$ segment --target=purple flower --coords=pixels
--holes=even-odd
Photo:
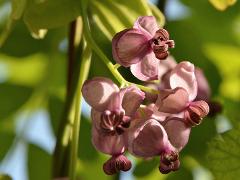
[[[169,140],[168,134],[161,123],[157,120],[153,118],[153,112],[151,112],[151,108],[146,107],[139,110],[141,112],[136,117],[127,132],[128,151],[135,156],[140,157],[147,158],[151,158],[155,156],[160,156],[160,165],[159,170],[163,173],[167,173],[171,171],[174,171],[178,169],[180,164],[178,154],[178,150],[173,146]]]
[[[91,114],[93,126],[92,127],[92,142],[96,149],[106,154],[112,155],[112,157],[105,163],[103,168],[106,174],[112,174],[117,172],[121,170],[125,171],[131,169],[131,163],[123,154],[126,148],[125,146],[124,135],[125,130],[130,126],[131,118],[135,113],[139,107],[145,97],[144,93],[137,88],[133,86],[128,87],[120,89],[109,79],[101,77],[97,77],[92,79],[85,82],[83,86],[82,91],[83,96],[90,106],[92,106],[92,110]]]
[[[168,32],[164,29],[158,27],[156,20],[153,16],[144,16],[138,18],[133,27],[134,28],[126,29],[118,33],[113,37],[112,44],[112,52],[113,56],[117,63],[118,63],[125,67],[129,67],[133,75],[139,79],[145,81],[154,80],[158,79],[159,69],[158,67],[159,61],[167,58],[169,54],[168,49],[174,47],[174,40],[169,40],[169,36]]]
[[[194,65],[189,62],[184,61],[178,64],[171,72],[169,78],[169,85],[171,89],[165,89],[161,90],[157,100],[156,105],[159,111],[172,114],[177,114],[182,113],[183,117],[188,124],[193,126],[197,125],[201,122],[202,118],[208,114],[209,110],[208,104],[204,101],[194,101],[197,95],[198,88],[195,73]]]

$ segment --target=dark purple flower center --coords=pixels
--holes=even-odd
[[[155,35],[152,40],[151,44],[153,51],[155,54],[156,58],[163,60],[167,58],[169,54],[168,49],[169,48],[174,48],[175,45],[173,40],[169,40],[169,36],[168,32],[164,29],[158,29],[160,30],[156,31]]]
[[[101,121],[100,125],[103,131],[108,134],[113,135],[116,133],[120,135],[121,134],[125,131],[125,129],[129,127],[130,125],[130,118],[129,116],[125,116],[125,112],[123,111],[111,111],[107,110],[103,112],[101,116]]]
[[[112,175],[120,171],[129,171],[127,170],[131,169],[131,161],[130,161],[123,155],[119,155],[117,156],[112,156],[108,161],[104,163],[103,168],[104,172],[109,175]]]
[[[164,174],[166,174],[172,171],[174,171],[178,170],[180,165],[179,156],[178,152],[172,151],[168,152],[163,152],[161,155],[161,160],[160,158],[161,163],[159,167],[160,172]]]

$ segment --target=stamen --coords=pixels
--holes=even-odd
[[[169,40],[169,36],[168,32],[164,29],[158,29],[160,30],[156,31],[155,35],[152,40],[151,47],[152,45],[152,49],[155,54],[156,58],[160,59],[158,60],[163,60],[167,58],[169,54],[168,49],[169,48],[174,48],[175,44],[173,40]]]
[[[125,128],[128,128],[130,125],[130,117],[126,116],[124,111],[112,111],[106,110],[106,111],[102,113],[101,118],[100,126],[104,132],[110,135],[115,135],[116,133],[120,135],[121,134],[125,131]]]

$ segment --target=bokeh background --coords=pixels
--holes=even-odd
[[[79,177],[84,180],[90,180],[98,178],[100,180],[110,179],[133,180],[155,180],[164,179],[171,180],[192,179],[196,180],[227,179],[236,179],[240,174],[240,137],[240,118],[239,114],[240,102],[240,5],[239,1],[231,6],[227,7],[232,1],[203,0],[199,1],[175,0],[153,0],[148,3],[157,5],[165,16],[165,28],[170,32],[171,38],[175,40],[176,46],[171,52],[177,61],[188,60],[203,69],[212,91],[212,99],[221,103],[223,107],[223,111],[215,116],[206,118],[203,124],[193,129],[189,143],[181,154],[181,170],[167,175],[161,175],[158,170],[158,158],[148,161],[137,160],[129,156],[134,162],[134,166],[130,172],[124,173],[111,177],[105,176],[102,170],[102,164],[108,157],[95,151],[91,143],[91,123],[89,119],[90,110],[87,104],[83,102],[83,112],[80,136],[78,171]],[[68,23],[78,15],[78,2],[74,0],[52,0],[50,4],[45,1],[37,0],[29,2],[23,16],[19,16],[21,9],[12,13],[11,0],[0,0],[0,42],[6,41],[0,49],[0,174],[8,174],[15,180],[50,180],[51,168],[51,156],[53,152],[56,140],[56,134],[64,102],[66,79],[66,67]],[[116,9],[110,7],[110,0],[91,0],[89,11],[92,15],[91,28],[94,39],[106,54],[111,58],[111,36],[125,27],[130,27],[136,18],[145,13],[141,8],[141,0],[113,0],[116,6],[128,13],[122,14]],[[113,78],[97,55],[93,53],[92,67],[90,73],[90,77],[98,75]],[[124,76],[132,81],[137,81],[126,70],[119,68]],[[13,4],[27,2],[24,0],[12,0]],[[49,29],[45,36],[45,30],[38,30],[44,27]],[[161,23],[163,23],[163,16],[158,13]]]

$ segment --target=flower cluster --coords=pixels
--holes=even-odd
[[[209,113],[209,107],[206,101],[209,101],[210,92],[207,81],[202,72],[199,68],[195,68],[193,64],[187,61],[183,61],[178,64],[175,61],[169,54],[168,49],[174,47],[174,41],[169,39],[169,35],[166,30],[158,27],[155,18],[151,16],[145,16],[137,19],[133,27],[120,32],[115,35],[112,41],[112,46],[113,56],[117,63],[125,67],[130,67],[132,74],[140,80],[145,81],[145,85],[157,90],[157,94],[142,91],[138,87],[133,85],[121,88],[114,84],[112,80],[102,77],[96,77],[85,82],[82,89],[83,96],[88,103],[92,108],[91,112],[92,124],[92,142],[96,149],[112,157],[103,165],[103,169],[106,174],[111,175],[120,171],[128,171],[131,167],[131,161],[123,154],[127,151],[136,157],[149,158],[160,156],[160,163],[159,170],[163,174],[178,170],[180,165],[179,154],[188,142],[191,128],[201,123],[203,118]],[[153,82],[150,80],[161,80]]]

